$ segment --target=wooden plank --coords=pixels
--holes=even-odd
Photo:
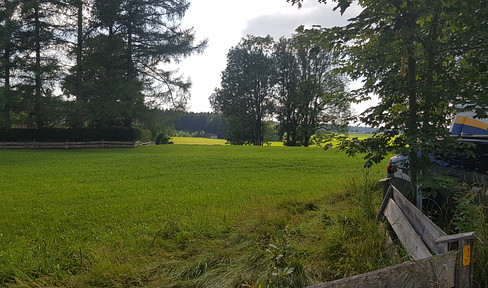
[[[376,218],[378,221],[382,221],[384,217],[384,211],[391,197],[392,190],[392,186],[390,184],[389,187],[384,194],[383,200],[380,208],[376,217]]]
[[[434,254],[442,254],[447,252],[447,244],[435,242],[437,241],[435,240],[448,235],[443,231],[436,225],[426,216],[414,205],[409,201],[392,185],[392,197],[395,202],[400,208],[417,233]]]
[[[405,215],[393,200],[389,198],[389,201],[385,209],[384,214],[388,220],[396,234],[401,243],[413,260],[418,260],[428,258],[432,256],[430,252],[425,245],[410,223],[407,219]]]
[[[457,242],[462,240],[466,240],[473,239],[475,234],[475,232],[465,232],[467,233],[462,233],[444,236],[437,239],[436,240],[437,243],[448,243]]]
[[[454,287],[454,274],[456,255],[456,251],[446,253],[418,261],[412,261],[366,273],[342,279],[307,287],[310,288],[350,288],[348,287],[363,288],[392,287],[420,287],[424,288],[437,287]]]
[[[382,183],[382,190],[383,199],[384,199],[387,193],[390,188],[391,184],[391,178],[386,177],[384,178],[379,180],[380,183]]]

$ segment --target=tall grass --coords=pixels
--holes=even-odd
[[[473,287],[488,287],[488,186],[484,182],[482,186],[473,185],[473,187],[464,186],[457,192],[456,203],[452,225],[456,232],[476,232],[473,250],[473,268],[474,266],[473,276],[474,280]]]
[[[383,240],[370,236],[378,228],[361,209],[361,193],[343,187],[362,173],[362,159],[349,158],[339,151],[309,148],[220,146],[164,145],[132,149],[41,151],[0,151],[0,285],[7,287],[235,287],[255,283],[278,287],[299,287],[377,268],[388,264],[376,245]],[[370,190],[367,195],[377,203],[382,192]]]

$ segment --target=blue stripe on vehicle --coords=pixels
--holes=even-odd
[[[488,130],[476,127],[471,126],[464,124],[465,125],[459,124],[455,124],[453,125],[451,134],[454,135],[460,135],[461,133],[465,134],[474,135],[488,135]]]
[[[451,135],[460,135],[462,131],[464,125],[463,124],[455,123],[454,124],[452,127],[451,131]]]

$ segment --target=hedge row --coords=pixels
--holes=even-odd
[[[154,140],[151,130],[146,130],[134,128],[117,128],[95,129],[88,128],[84,129],[68,129],[48,128],[46,129],[12,129],[5,131],[0,131],[0,142],[68,142],[95,141],[141,141],[146,142]]]

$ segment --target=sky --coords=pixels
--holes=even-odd
[[[190,90],[191,98],[188,104],[189,111],[196,112],[210,112],[211,108],[208,99],[215,89],[220,86],[220,76],[226,65],[226,59],[229,49],[237,45],[241,38],[247,35],[263,36],[270,35],[276,40],[283,36],[289,38],[298,26],[303,25],[307,26],[318,25],[324,27],[341,26],[346,24],[348,19],[357,15],[360,10],[357,6],[347,10],[342,17],[339,11],[333,11],[334,4],[322,4],[314,0],[304,0],[302,8],[292,5],[284,0],[189,0],[190,6],[181,24],[182,28],[194,28],[196,36],[198,40],[208,39],[208,46],[202,54],[191,56],[181,61],[178,65],[179,72],[186,78],[190,78],[193,84]],[[357,107],[352,107],[358,112],[362,112],[367,104]]]

